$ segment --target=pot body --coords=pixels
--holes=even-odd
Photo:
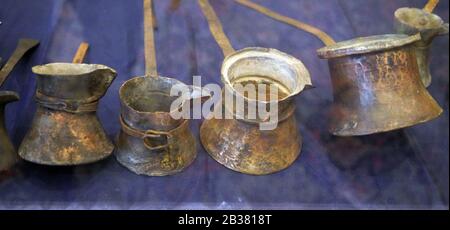
[[[203,121],[200,132],[200,137],[202,144],[212,158],[229,169],[246,174],[257,175],[264,175],[278,172],[287,168],[295,162],[301,152],[302,142],[302,138],[297,128],[297,123],[292,111],[283,120],[279,122],[276,128],[272,130],[260,130],[259,124],[240,119],[218,119],[214,118]],[[291,103],[293,110],[295,106]]]
[[[99,65],[60,63],[55,63],[32,68],[38,77],[37,81],[36,100],[38,105],[30,129],[27,133],[19,149],[19,155],[24,159],[31,162],[47,165],[76,165],[90,163],[106,158],[113,152],[114,146],[107,136],[96,115],[96,111],[99,99],[103,96],[115,77],[115,71],[105,66]]]
[[[15,92],[5,91],[1,91],[0,94],[0,172],[9,170],[18,160],[17,152],[8,135],[5,124],[5,108],[8,103],[19,100],[19,96]]]
[[[348,55],[329,59],[329,65],[333,87],[334,101],[331,111],[330,131],[335,135],[344,136],[364,135],[398,129],[425,122],[435,118],[441,114],[442,110],[425,88],[421,81],[415,53],[415,47],[411,44],[391,49],[359,54]]]
[[[189,127],[189,120],[181,119],[174,119],[170,114],[170,106],[176,98],[169,95],[172,87],[177,84],[185,85],[174,79],[162,77],[136,77],[124,83],[120,89],[121,111],[121,122],[122,128],[117,138],[117,145],[115,155],[118,162],[136,174],[151,176],[162,176],[171,175],[180,172],[187,167],[195,160],[197,153],[196,141]]]

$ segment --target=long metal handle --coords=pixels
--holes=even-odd
[[[429,0],[423,9],[425,11],[429,13],[432,13],[435,8],[439,2],[439,0]]]
[[[72,63],[83,63],[83,61],[85,57],[89,47],[89,44],[85,42],[82,42],[79,46],[77,51],[73,59]]]
[[[146,76],[156,77],[158,76],[157,69],[156,54],[154,42],[154,30],[153,32],[154,24],[154,19],[153,12],[152,8],[153,4],[152,0],[144,0],[143,5],[144,3],[144,32],[145,54],[145,66],[146,70],[145,72]]]
[[[311,34],[312,34],[318,38],[327,46],[331,45],[336,43],[329,35],[317,28],[289,17],[279,14],[271,10],[260,5],[247,0],[235,0],[236,2],[240,4],[256,11],[263,14],[276,20],[292,26],[301,30],[303,30]]]
[[[235,51],[226,35],[223,30],[222,26],[214,10],[210,4],[208,0],[198,0],[199,6],[200,4],[201,9],[207,20],[209,25],[209,28],[214,38],[222,50],[224,56],[228,56],[230,54],[235,52]]]
[[[7,77],[13,69],[14,67],[27,51],[36,46],[39,44],[39,41],[32,39],[20,39],[18,44],[15,50],[12,55],[7,62],[0,71],[0,86],[3,84]]]

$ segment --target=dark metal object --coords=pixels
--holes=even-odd
[[[231,109],[224,102],[223,107],[224,114],[230,114],[233,119],[206,119],[201,126],[200,137],[203,145],[211,157],[227,168],[243,173],[255,175],[263,175],[277,172],[287,168],[298,158],[302,144],[302,138],[297,128],[296,120],[293,114],[295,110],[294,97],[298,95],[307,87],[312,85],[309,73],[301,61],[280,51],[273,49],[254,47],[235,51],[224,33],[219,20],[212,7],[207,0],[199,0],[200,6],[208,22],[212,34],[226,57],[222,64],[221,74],[224,85],[223,92],[229,92],[233,97],[234,101],[238,100],[244,102],[244,110],[248,111],[248,107],[254,103],[262,106],[257,108],[268,108],[269,101],[258,100],[246,96],[235,89],[235,83],[248,84],[264,84],[277,87],[279,93],[276,102],[278,106],[278,119],[275,130],[261,130],[260,124],[267,122],[263,116],[252,119],[238,115],[238,111]]]
[[[18,158],[15,148],[11,142],[7,133],[4,114],[5,114],[5,106],[9,103],[19,100],[19,96],[15,92],[7,91],[0,91],[0,172],[10,169],[14,165]]]
[[[431,43],[436,36],[445,35],[449,33],[449,24],[444,22],[438,15],[428,12],[424,9],[410,8],[401,8],[395,11],[395,27],[397,32],[404,34],[411,35],[419,33],[421,34],[422,39],[414,44],[415,51],[419,68],[420,74],[423,84],[427,87],[431,84],[432,78],[429,68],[430,61],[429,59]]]
[[[13,69],[14,67],[26,52],[28,51],[39,44],[39,41],[31,39],[20,39],[18,44],[14,52],[7,62],[2,68],[0,71],[0,86],[3,84],[9,74]]]
[[[10,91],[0,91],[0,171],[4,171],[10,169],[14,165],[18,158],[17,154],[16,149],[10,140],[6,130],[5,121],[5,108],[7,104],[16,101],[20,99],[17,93]],[[26,52],[39,44],[39,41],[31,39],[21,39],[12,55],[4,66],[0,69],[0,88],[14,67]],[[1,58],[0,60],[0,68],[1,66]]]
[[[19,155],[25,160],[40,164],[51,165],[76,165],[94,162],[107,157],[112,153],[114,146],[107,137],[95,113],[98,102],[105,93],[116,76],[116,72],[112,69],[103,65],[62,63],[53,63],[34,67],[32,71],[37,75],[37,83],[36,98],[38,107],[30,129],[26,135],[19,149]]]
[[[318,50],[319,57],[328,59],[333,87],[334,102],[332,106],[330,118],[330,131],[335,135],[344,136],[363,135],[394,130],[426,122],[439,116],[443,111],[425,88],[420,79],[413,43],[420,40],[420,35],[411,36],[403,35],[381,35],[371,37],[359,38],[338,43]]]
[[[239,3],[279,21],[313,34],[327,46],[318,50],[319,57],[329,59],[330,72],[333,85],[334,97],[330,119],[330,132],[339,136],[347,136],[364,135],[394,130],[426,122],[439,116],[443,112],[437,103],[426,90],[420,79],[420,75],[414,50],[412,45],[421,39],[420,34],[411,36],[403,35],[383,35],[358,38],[337,43],[329,36],[317,28],[277,13],[248,0],[235,0]],[[437,0],[430,0],[426,8],[432,9],[436,4]]]

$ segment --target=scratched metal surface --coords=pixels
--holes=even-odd
[[[184,172],[174,176],[158,178],[134,175],[118,164],[113,157],[98,163],[76,167],[48,167],[21,162],[10,173],[0,176],[0,209],[182,209],[186,208],[213,209],[269,208],[298,209],[448,209],[449,183],[449,128],[448,37],[441,37],[434,40],[431,71],[434,78],[429,90],[445,111],[441,117],[431,122],[399,131],[363,137],[340,138],[329,136],[326,127],[327,108],[333,101],[327,62],[316,57],[315,50],[323,45],[312,36],[272,20],[227,0],[212,1],[233,45],[238,49],[250,46],[272,47],[291,54],[302,60],[310,71],[316,88],[303,93],[296,101],[297,105],[296,115],[304,138],[304,146],[299,159],[289,169],[273,175],[256,177],[236,173],[223,167],[210,158],[200,145],[198,159]],[[30,69],[34,65],[52,62],[70,62],[79,43],[84,40],[92,44],[86,62],[108,65],[118,71],[118,77],[101,102],[98,114],[109,136],[113,139],[119,130],[119,107],[118,88],[126,79],[144,73],[143,29],[141,1],[106,1],[0,0],[0,55],[4,61],[12,52],[19,38],[30,37],[41,40],[41,45],[32,55],[28,55],[15,69],[2,89],[14,90],[20,93],[21,101],[10,105],[7,110],[7,127],[15,145],[19,145],[29,127],[35,108],[33,97],[36,81]],[[207,27],[206,22],[194,0],[184,0],[179,8],[173,12],[169,9],[170,1],[155,0],[159,27],[156,38],[159,73],[191,83],[191,75],[202,75],[204,84],[212,82],[219,83],[219,69],[223,58]],[[285,0],[279,1],[257,0],[262,4],[282,13],[315,25],[327,32],[338,41],[354,37],[392,32],[393,13],[397,8],[405,6],[422,7],[426,0],[319,0]],[[435,12],[448,22],[449,1],[442,1]],[[198,141],[199,120],[192,123]]]

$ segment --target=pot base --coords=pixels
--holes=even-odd
[[[92,163],[103,159],[111,155],[114,149],[113,143],[109,140],[95,114],[91,113],[75,114],[38,107],[31,128],[25,137],[19,149],[19,156],[23,159],[30,162],[46,165],[65,166],[78,165]]]
[[[221,164],[230,169],[242,173],[254,175],[264,175],[278,172],[287,168],[298,158],[301,149],[302,139],[297,129],[296,119],[292,116],[279,123],[276,129],[268,131],[260,131],[258,125],[250,124],[232,119],[215,119],[205,120],[202,125],[200,131],[200,136],[202,144],[211,157]]]
[[[134,173],[139,175],[154,176],[166,176],[175,174],[182,171],[193,163],[197,155],[197,149],[195,140],[192,134],[184,135],[182,139],[176,141],[171,147],[170,154],[167,150],[157,152],[146,149],[141,139],[129,136],[128,136],[122,130],[117,139],[117,147],[114,155],[119,163]]]

